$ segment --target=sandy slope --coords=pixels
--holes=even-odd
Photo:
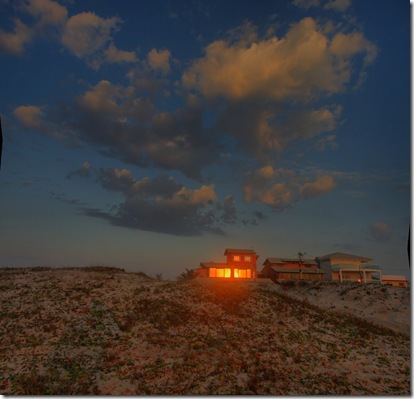
[[[125,273],[115,270],[0,270],[0,394],[111,394],[115,395],[138,394],[241,394],[303,395],[308,394],[410,394],[410,343],[408,337],[312,305],[310,290],[307,301],[300,301],[280,293],[276,286],[200,280],[179,282],[157,281],[140,274]],[[383,291],[373,291],[368,296],[381,298]],[[350,290],[341,296],[352,295]]]
[[[279,285],[274,284],[269,288],[274,290],[308,302],[324,309],[335,311],[344,312],[371,322],[391,329],[409,336],[411,331],[411,309],[410,304],[411,300],[410,289],[372,284],[346,283],[342,284],[338,283],[318,282],[298,282],[294,285],[289,284]]]

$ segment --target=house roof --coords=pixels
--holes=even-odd
[[[339,252],[334,252],[336,253],[332,253],[316,258],[321,261],[325,260],[336,259],[349,259],[365,261],[370,261],[373,259],[356,255]]]
[[[290,273],[300,273],[300,269],[299,268],[279,267],[271,266],[271,269],[275,271],[275,272]],[[302,269],[302,274],[323,274],[324,272],[318,269]]]
[[[209,262],[200,262],[200,266],[206,268],[227,268],[229,267],[227,263]]]
[[[299,258],[266,258],[265,262],[262,264],[264,264],[267,262],[272,264],[276,264],[295,263],[299,263]],[[302,259],[302,264],[318,265],[317,264],[313,259]]]
[[[382,280],[386,280],[403,281],[407,281],[407,278],[405,276],[399,275],[382,275]]]
[[[257,255],[257,254],[254,250],[250,249],[234,249],[226,248],[224,255],[231,254],[253,254]]]

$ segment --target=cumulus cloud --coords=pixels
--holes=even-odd
[[[389,242],[391,239],[391,232],[389,227],[387,223],[380,221],[381,222],[376,222],[369,226],[369,231],[372,239],[377,242],[380,243]]]
[[[66,23],[68,16],[68,12],[66,8],[60,4],[54,1],[50,0],[31,0],[26,2],[22,4],[22,9],[28,13],[32,16],[37,19],[36,26],[37,29],[42,28],[47,25],[63,25]]]
[[[99,169],[97,181],[104,188],[108,190],[123,193],[125,200],[110,212],[85,207],[83,211],[86,215],[103,218],[115,225],[136,229],[151,231],[168,234],[189,236],[207,233],[223,234],[222,226],[225,221],[217,213],[216,201],[217,197],[213,185],[203,185],[198,188],[191,189],[186,187],[171,176],[162,175],[154,178],[145,177],[140,180],[134,178],[130,170],[124,169]],[[229,206],[228,201],[224,203],[224,208]]]
[[[161,50],[153,49],[148,53],[147,60],[150,67],[156,70],[160,70],[163,74],[168,74],[170,70],[170,66],[169,61],[171,54],[169,50]]]
[[[365,67],[375,60],[377,49],[361,32],[344,33],[332,30],[327,34],[314,19],[308,17],[291,26],[284,36],[260,37],[252,24],[246,24],[226,39],[216,40],[206,47],[204,56],[194,61],[182,75],[182,84],[186,89],[196,92],[212,104],[220,104],[216,126],[218,130],[236,137],[244,151],[264,162],[269,162],[273,153],[282,151],[293,142],[299,140],[313,140],[317,148],[324,150],[336,147],[331,135],[329,139],[325,136],[334,130],[340,121],[342,107],[338,104],[320,105],[316,107],[312,104],[315,99],[321,104],[321,98],[331,99],[333,94],[340,93],[347,89],[350,85],[359,83]],[[359,74],[354,64],[355,56],[362,56],[365,62]]]
[[[106,62],[111,63],[132,63],[137,62],[137,57],[134,51],[127,51],[118,49],[112,42],[109,47],[105,50],[105,58]]]
[[[243,188],[244,198],[247,202],[254,202],[264,204],[274,209],[283,210],[291,207],[294,203],[301,199],[309,199],[317,197],[330,192],[335,188],[336,184],[332,176],[328,175],[322,175],[315,178],[300,175],[291,170],[283,168],[274,169],[271,165],[260,168],[254,172],[250,172],[245,175]]]
[[[330,94],[342,91],[351,78],[351,66],[346,60],[355,55],[361,53],[370,55],[369,59],[374,59],[375,46],[360,34],[348,35],[342,34],[333,40],[333,47],[330,38],[323,33],[314,19],[308,17],[293,25],[283,38],[273,37],[255,41],[256,35],[248,35],[255,40],[243,40],[232,42],[218,39],[206,47],[205,56],[195,61],[184,74],[182,80],[185,87],[197,90],[208,98],[221,97],[232,100],[240,100],[255,97],[277,100],[295,99],[303,101],[321,93]],[[361,36],[357,41],[355,36]]]
[[[16,55],[22,55],[25,50],[25,46],[29,44],[33,40],[34,34],[33,30],[26,25],[18,19],[15,19],[15,24],[13,32],[7,32],[0,29],[0,53]]]
[[[25,106],[19,106],[14,109],[14,114],[24,126],[31,128],[38,128],[42,126],[42,114],[43,116],[42,108],[38,106],[29,105]]]
[[[117,17],[107,18],[109,19],[102,18],[91,12],[84,12],[72,16],[67,22],[62,35],[62,43],[70,52],[80,58],[90,55],[101,49],[106,43],[110,41],[112,33],[118,29],[118,25],[123,21]]]

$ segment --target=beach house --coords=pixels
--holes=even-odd
[[[269,278],[274,281],[289,280],[307,280],[320,281],[324,280],[324,272],[320,270],[316,261],[312,259],[286,258],[266,258],[263,264],[263,267],[260,272],[260,275],[265,278]]]
[[[335,252],[316,258],[320,268],[325,274],[325,279],[329,281],[337,281],[344,282],[351,281],[367,283],[370,282],[376,282],[381,283],[381,271],[379,266],[371,264],[372,259],[366,257],[339,252]]]
[[[257,276],[257,263],[258,255],[253,249],[231,249],[227,248],[224,253],[226,257],[226,262],[216,263],[218,262],[201,262],[199,267],[196,271],[200,277],[219,278],[242,279],[255,279]]]

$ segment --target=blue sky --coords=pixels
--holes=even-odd
[[[369,257],[387,274],[410,274],[407,256],[407,238],[410,221],[410,3],[401,1],[302,0],[282,1],[146,1],[0,0],[0,68],[1,74],[0,109],[4,139],[2,166],[0,173],[0,266],[62,266],[111,265],[173,279],[186,268],[197,268],[200,261],[222,261],[225,248],[255,248],[260,264],[268,257],[295,257],[300,250],[312,258],[338,251]]]

